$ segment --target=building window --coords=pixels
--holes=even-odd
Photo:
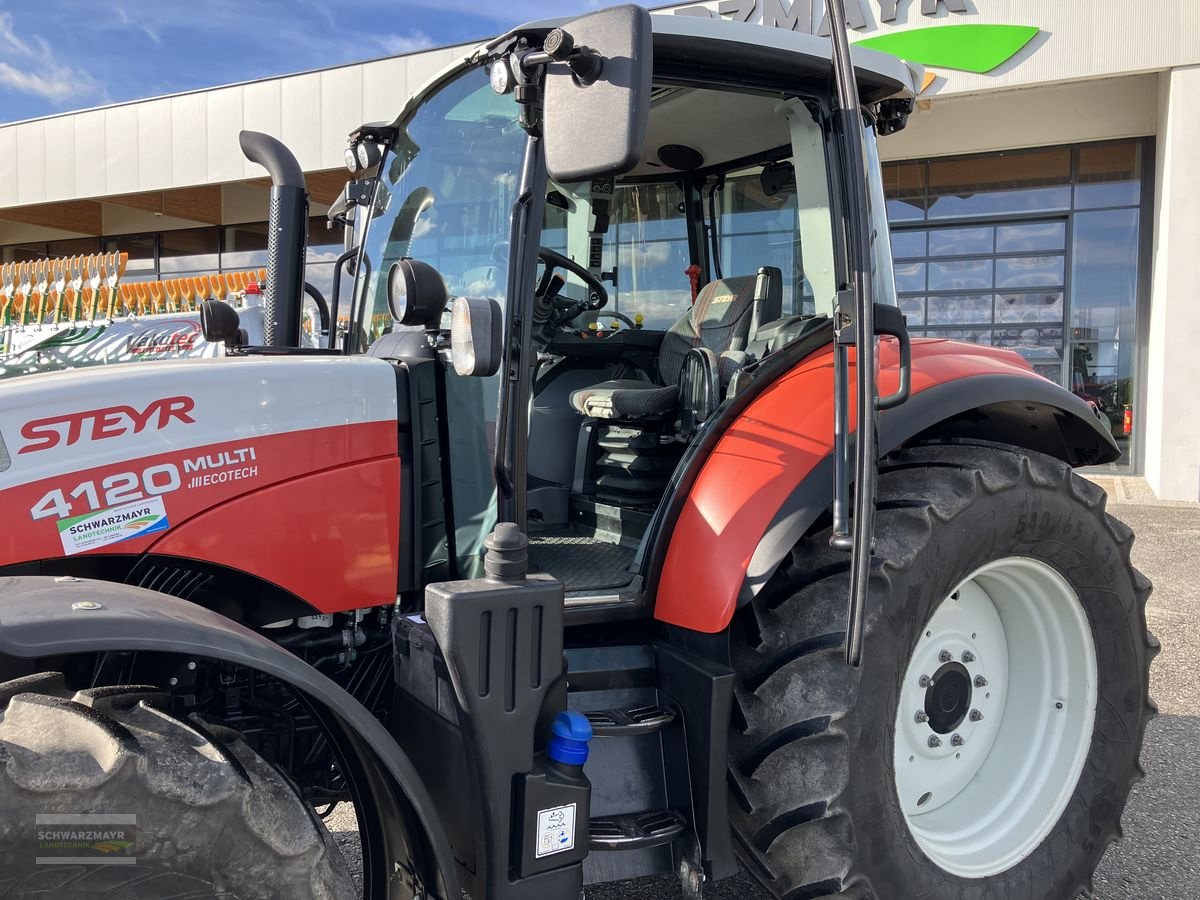
[[[1102,413],[1123,451],[1118,467],[1132,468],[1136,416],[1137,324],[1145,141],[1127,141],[972,156],[887,163],[884,176],[900,305],[914,333],[1004,347],[1018,351],[1036,371],[1072,390]]]
[[[226,271],[247,270],[267,266],[267,222],[259,222],[223,227],[223,245],[221,253],[221,268]]]
[[[57,258],[77,256],[84,256],[97,253],[101,248],[101,240],[96,237],[51,241],[46,246],[46,255],[51,258]]]
[[[108,253],[123,252],[129,254],[124,279],[130,281],[157,280],[158,275],[157,264],[157,234],[145,234],[104,238],[103,252]]]
[[[203,274],[215,272],[218,268],[218,252],[219,230],[211,227],[162,232],[159,236],[159,273],[166,278],[186,274]]]

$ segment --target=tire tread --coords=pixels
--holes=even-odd
[[[67,691],[60,673],[43,673],[0,684],[0,808],[32,804],[49,811],[104,810],[117,798],[123,807],[141,811],[150,807],[176,810],[180,822],[200,823],[217,816],[221,834],[236,833],[248,854],[289,887],[289,896],[329,899],[353,896],[353,883],[334,840],[280,771],[253,752],[234,732],[172,717],[150,699],[160,694],[155,688],[133,686]],[[188,866],[188,851],[155,835],[153,847],[168,854],[158,862],[171,868],[171,872],[136,880],[137,885],[180,878],[197,886],[196,898],[207,897],[209,881],[175,873],[174,865]],[[51,876],[51,867],[40,866],[0,890],[0,896],[24,896],[22,883]],[[21,815],[10,816],[0,809],[0,846],[21,836]],[[124,896],[136,883],[123,880],[116,893],[94,890],[90,876],[77,884],[82,896]],[[260,883],[249,896],[273,896],[273,886]],[[233,896],[214,883],[212,897]]]
[[[857,848],[843,799],[849,780],[850,741],[840,723],[855,707],[859,673],[842,665],[842,677],[837,679],[829,662],[843,654],[848,560],[828,547],[827,526],[804,537],[763,590],[738,616],[754,619],[755,647],[734,642],[733,661],[740,680],[736,693],[741,716],[731,738],[730,782],[735,800],[730,806],[736,844],[750,870],[775,896],[788,900],[877,897],[856,864]],[[1007,446],[930,444],[902,450],[882,461],[878,485],[877,544],[871,591],[888,591],[893,573],[910,568],[936,528],[952,522],[983,494],[995,494],[1026,483],[1036,488],[1065,492],[1101,519],[1121,551],[1131,576],[1146,647],[1146,668],[1158,649],[1158,642],[1146,627],[1145,607],[1152,585],[1130,562],[1133,532],[1107,513],[1105,491],[1075,475],[1067,465],[1055,459]],[[1157,711],[1146,690],[1138,738],[1139,747],[1147,721]],[[1120,815],[1114,828],[1097,839],[1104,847],[1120,837]],[[823,857],[803,850],[806,841],[825,849]],[[1076,892],[1090,890],[1090,875],[1080,878]],[[1138,763],[1130,785],[1145,773]],[[847,689],[841,696],[829,687],[840,684]],[[774,848],[790,843],[793,854]],[[809,733],[812,722],[824,726]]]

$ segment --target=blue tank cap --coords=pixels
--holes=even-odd
[[[593,735],[590,723],[584,714],[574,710],[565,710],[556,716],[552,725],[552,736],[548,745],[547,752],[550,759],[561,764],[582,766],[588,758],[588,743]]]

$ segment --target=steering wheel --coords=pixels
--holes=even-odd
[[[545,247],[539,247],[538,256],[546,265],[546,269],[538,286],[538,293],[542,294],[548,285],[555,268],[565,269],[580,278],[587,287],[588,299],[571,305],[577,307],[570,317],[561,321],[568,321],[584,310],[598,310],[604,308],[608,301],[608,293],[602,282],[587,269],[565,255]]]

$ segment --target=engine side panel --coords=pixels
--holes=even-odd
[[[400,461],[393,457],[346,465],[271,486],[204,511],[163,536],[150,548],[155,554],[203,560],[254,574],[305,599],[320,612],[336,612],[395,602],[399,537],[398,501],[400,490]],[[318,515],[314,515],[314,498],[325,498]],[[253,522],[253,535],[245,534],[245,523]]]
[[[749,571],[758,587],[765,581],[762,543],[770,531],[796,524],[786,520],[826,509],[832,501],[830,460],[834,442],[832,346],[825,346],[766,388],[726,430],[704,462],[670,532],[655,595],[655,618],[700,632],[715,633],[727,626],[745,590]],[[1008,351],[931,339],[913,341],[912,401],[880,416],[881,451],[889,451],[888,438],[900,442],[979,404],[1038,398],[1040,416],[1049,404],[1051,426],[1058,411],[1087,417],[1082,401],[1033,372],[1019,355]],[[898,353],[894,340],[880,341],[879,393],[887,395],[898,385]],[[805,505],[789,506],[809,477],[822,479]],[[938,393],[954,396],[947,406],[936,401]],[[851,429],[856,426],[856,413],[851,405]],[[1008,440],[1021,444],[1021,435],[1014,433]]]
[[[238,360],[188,361],[32,376],[4,384],[0,403],[0,566],[86,554],[153,552],[201,559],[234,567],[284,587],[321,609],[336,610],[394,602],[398,561],[399,481],[396,381],[390,364],[371,359],[250,358]],[[336,537],[346,548],[331,556],[313,552],[313,539],[327,550]],[[306,578],[318,560],[329,567],[319,579]]]

